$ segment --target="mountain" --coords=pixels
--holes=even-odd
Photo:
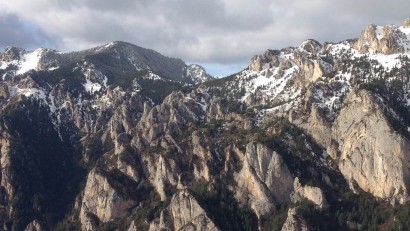
[[[304,41],[300,46],[268,51],[253,57],[245,70],[222,79],[213,79],[198,65],[186,65],[182,60],[165,57],[156,52],[122,42],[116,42],[83,51],[63,53],[47,49],[32,51],[10,47],[0,54],[0,134],[1,154],[0,221],[4,230],[282,230],[405,230],[409,228],[410,206],[410,102],[409,97],[410,57],[410,20],[406,20],[403,26],[368,26],[357,39],[322,44],[312,39]]]

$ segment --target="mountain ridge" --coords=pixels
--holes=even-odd
[[[300,46],[267,51],[251,58],[248,68],[223,79],[211,79],[201,67],[185,65],[180,59],[170,59],[150,50],[122,42],[104,45],[81,52],[64,55],[45,49],[30,54],[13,47],[0,55],[0,142],[1,146],[0,221],[5,230],[282,230],[395,230],[409,226],[410,186],[410,54],[407,46],[410,41],[409,19],[401,26],[368,26],[357,39],[321,44],[313,39],[305,40]],[[37,56],[34,63],[31,56],[45,52],[45,56]]]

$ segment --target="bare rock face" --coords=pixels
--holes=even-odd
[[[327,121],[320,112],[319,108],[315,105],[312,105],[309,116],[306,122],[292,121],[297,124],[309,132],[316,141],[324,147],[326,147],[326,151],[333,159],[337,159],[337,148],[334,143],[333,139],[332,124]]]
[[[149,175],[149,179],[152,184],[160,196],[161,200],[166,200],[166,187],[171,185],[176,186],[178,183],[178,178],[177,173],[179,172],[176,168],[175,162],[171,159],[166,159],[161,155],[157,157],[145,157],[145,161],[147,164],[147,168]]]
[[[193,150],[193,154],[197,156],[200,160],[199,162],[194,165],[194,174],[195,178],[200,179],[202,178],[209,182],[211,178],[211,175],[210,170],[207,164],[205,164],[209,161],[213,161],[213,157],[209,149],[208,149],[201,144],[201,139],[200,135],[198,131],[194,131],[192,135]]]
[[[21,55],[24,51],[23,49],[14,47],[6,47],[5,51],[2,54],[2,55],[1,59],[5,61],[20,60],[21,56]]]
[[[304,186],[301,185],[298,178],[296,176],[294,183],[294,192],[291,194],[292,202],[295,203],[304,199],[305,198],[311,201],[318,206],[318,208],[322,209],[327,207],[328,205],[325,197],[324,194],[320,188],[306,185]]]
[[[182,230],[186,231],[191,230],[210,231],[214,231],[219,230],[213,222],[209,218],[206,213],[193,196],[185,188],[179,191],[172,197],[171,202],[167,209],[166,209],[161,212],[160,219],[151,223],[149,230]],[[133,229],[129,229],[130,231]]]
[[[4,206],[8,204],[12,199],[14,195],[15,190],[12,184],[12,178],[10,158],[10,138],[8,133],[3,131],[1,139],[1,154],[0,163],[2,167],[1,172],[1,190],[3,195],[1,196],[4,198],[2,201]],[[10,208],[8,212],[11,212],[12,208]]]
[[[298,208],[292,208],[290,209],[289,209],[287,218],[281,230],[284,231],[313,231],[313,229],[311,229],[306,221],[303,217],[298,214],[297,209]]]
[[[45,230],[41,224],[36,220],[33,221],[27,225],[26,229],[24,230],[27,231],[41,231]]]
[[[189,123],[205,120],[206,116],[207,106],[209,99],[206,94],[198,91],[192,93],[187,96],[180,92],[174,92],[165,98],[163,103],[152,108],[145,104],[141,117],[132,133],[133,135],[132,146],[142,151],[148,147],[160,147],[170,153],[179,154],[184,152],[178,143],[178,139],[182,137]],[[150,181],[163,200],[166,198],[165,188],[168,186],[176,186],[178,183],[178,175],[180,171],[173,158],[165,158],[161,153],[157,155],[146,154],[141,157],[146,164],[146,173]],[[195,154],[203,159],[207,154],[203,152],[203,148],[194,134],[193,136],[194,150]],[[206,168],[195,168],[197,177],[202,173],[207,177],[205,172],[200,172]]]
[[[318,79],[323,76],[326,72],[322,66],[320,61],[309,58],[308,55],[310,56],[311,54],[304,51],[303,51],[298,50],[294,52],[294,60],[296,64],[300,67],[301,71],[300,76],[303,77],[297,80],[301,82],[301,83],[297,84],[301,87],[304,88],[309,84],[316,81]],[[312,49],[314,50],[318,48],[307,46],[306,49],[310,50]]]
[[[410,28],[410,18],[408,18],[406,19],[405,20],[403,24],[403,27],[406,28]]]
[[[408,140],[396,132],[391,128],[387,119],[383,111],[383,106],[380,100],[369,92],[362,90],[350,92],[345,99],[344,104],[335,121],[331,123],[327,122],[313,104],[310,115],[306,122],[301,124],[313,137],[319,143],[327,148],[327,152],[333,159],[337,161],[341,172],[347,180],[351,186],[356,185],[363,190],[372,194],[377,197],[396,200],[401,203],[403,203],[408,200],[410,156],[410,144]]]
[[[391,129],[379,103],[377,103],[377,99],[367,91],[361,91],[357,93],[351,92],[346,101],[347,106],[342,109],[334,127],[334,136],[338,141],[341,154],[339,162],[339,168],[347,180],[356,182],[360,188],[378,197],[385,198],[396,198],[403,203],[408,196],[409,183],[410,151],[410,146],[409,141]]]
[[[382,27],[371,24],[363,31],[358,41],[354,44],[354,48],[358,50],[362,53],[365,53],[372,49],[376,52],[381,53],[386,55],[399,53],[403,52],[404,48],[398,44],[398,40],[404,36],[405,36],[396,26],[390,25]]]
[[[290,171],[284,163],[280,155],[266,147],[258,143],[249,143],[246,147],[246,151],[243,162],[243,168],[236,176],[237,186],[236,197],[241,203],[246,204],[255,211],[258,216],[267,214],[273,211],[275,204],[278,204],[290,201],[290,197],[289,196],[293,189],[293,180]]]
[[[256,71],[261,71],[262,69],[262,63],[261,58],[258,54],[257,56],[254,56],[251,60],[251,62],[249,66],[250,69]]]
[[[260,71],[264,69],[271,68],[274,66],[278,66],[280,64],[279,53],[281,52],[273,50],[272,50],[268,50],[262,55],[257,55],[252,58],[249,67],[249,69],[255,71]]]
[[[182,92],[174,92],[165,98],[163,103],[154,107],[150,110],[148,112],[144,110],[144,112],[137,126],[142,133],[141,135],[146,145],[154,146],[159,142],[158,138],[162,135],[173,137],[181,136],[183,132],[181,128],[190,122],[197,121],[205,117],[205,112],[201,105],[196,101],[190,97],[185,97]]]
[[[116,218],[120,218],[124,217],[128,214],[128,210],[136,204],[131,200],[122,198],[109,183],[107,179],[96,171],[97,170],[93,170],[88,174],[87,182],[85,187],[84,192],[82,203],[80,211],[80,219],[82,226],[82,230],[94,230],[93,219],[97,218],[99,221],[104,223]]]
[[[7,85],[2,83],[1,85],[0,83],[0,99],[2,98],[6,100],[9,99],[10,95],[10,93],[8,89],[8,86]]]
[[[307,52],[312,53],[310,54],[315,54],[319,52],[322,48],[322,45],[317,41],[312,39],[308,39],[310,40],[307,40],[300,45],[300,48]]]

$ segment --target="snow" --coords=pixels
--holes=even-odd
[[[51,94],[50,93],[48,98],[50,102],[49,104],[50,110],[53,114],[56,110],[57,109],[55,105],[55,97]]]
[[[22,59],[23,60],[20,64],[19,70],[15,73],[18,74],[23,74],[30,70],[35,69],[36,69],[41,57],[42,49],[38,49],[34,51],[26,54],[25,54]]]
[[[89,92],[93,94],[94,92],[98,92],[102,87],[99,83],[94,83],[92,82],[88,79],[86,79],[86,83],[84,85],[83,83],[84,89],[88,92]]]
[[[398,59],[399,55],[399,54],[388,55],[378,54],[374,54],[369,57],[372,60],[376,60],[384,67],[391,70],[392,68],[396,66],[400,63],[400,59]]]
[[[6,69],[8,65],[6,62],[0,61],[0,69]]]
[[[376,37],[379,41],[380,40],[383,38],[383,27],[381,26],[377,26],[376,29],[375,33],[376,31]]]
[[[404,52],[405,52],[409,53],[410,51],[410,28],[405,28],[402,26],[403,27],[399,27],[399,30],[405,35],[404,37],[406,38],[401,38],[399,42],[403,47],[404,48]]]
[[[48,69],[48,71],[52,71],[58,69],[60,67],[56,66],[58,67],[52,67]]]
[[[254,81],[254,85],[255,89],[261,86],[268,85],[271,81],[271,79],[265,76],[261,75],[257,77]]]
[[[105,48],[109,48],[115,45],[115,42],[111,42],[106,45],[105,44]]]
[[[27,97],[35,97],[44,101],[45,103],[46,96],[45,92],[43,90],[34,88],[21,88],[10,86],[8,88],[11,98],[12,97],[19,95],[23,95]]]
[[[163,79],[159,76],[151,72],[149,73],[147,73],[149,74],[143,77],[146,79],[157,80],[161,80]]]
[[[107,87],[107,81],[108,81],[107,77],[97,70],[91,65],[89,68],[83,68],[82,72],[83,72],[86,78],[86,83],[83,84],[85,91],[86,91],[92,94],[101,90],[103,86],[104,87]]]

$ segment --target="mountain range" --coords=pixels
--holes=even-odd
[[[410,20],[406,19],[402,26],[390,25],[383,26],[369,25],[357,39],[322,44],[313,39],[306,40],[300,46],[267,51],[251,58],[249,66],[242,71],[223,78],[212,78],[200,65],[188,65],[179,59],[166,57],[154,51],[123,42],[114,42],[87,50],[66,53],[44,48],[31,51],[9,46],[0,55],[0,143],[1,147],[0,220],[2,230],[38,231],[43,230],[280,230],[408,230],[410,225]]]

